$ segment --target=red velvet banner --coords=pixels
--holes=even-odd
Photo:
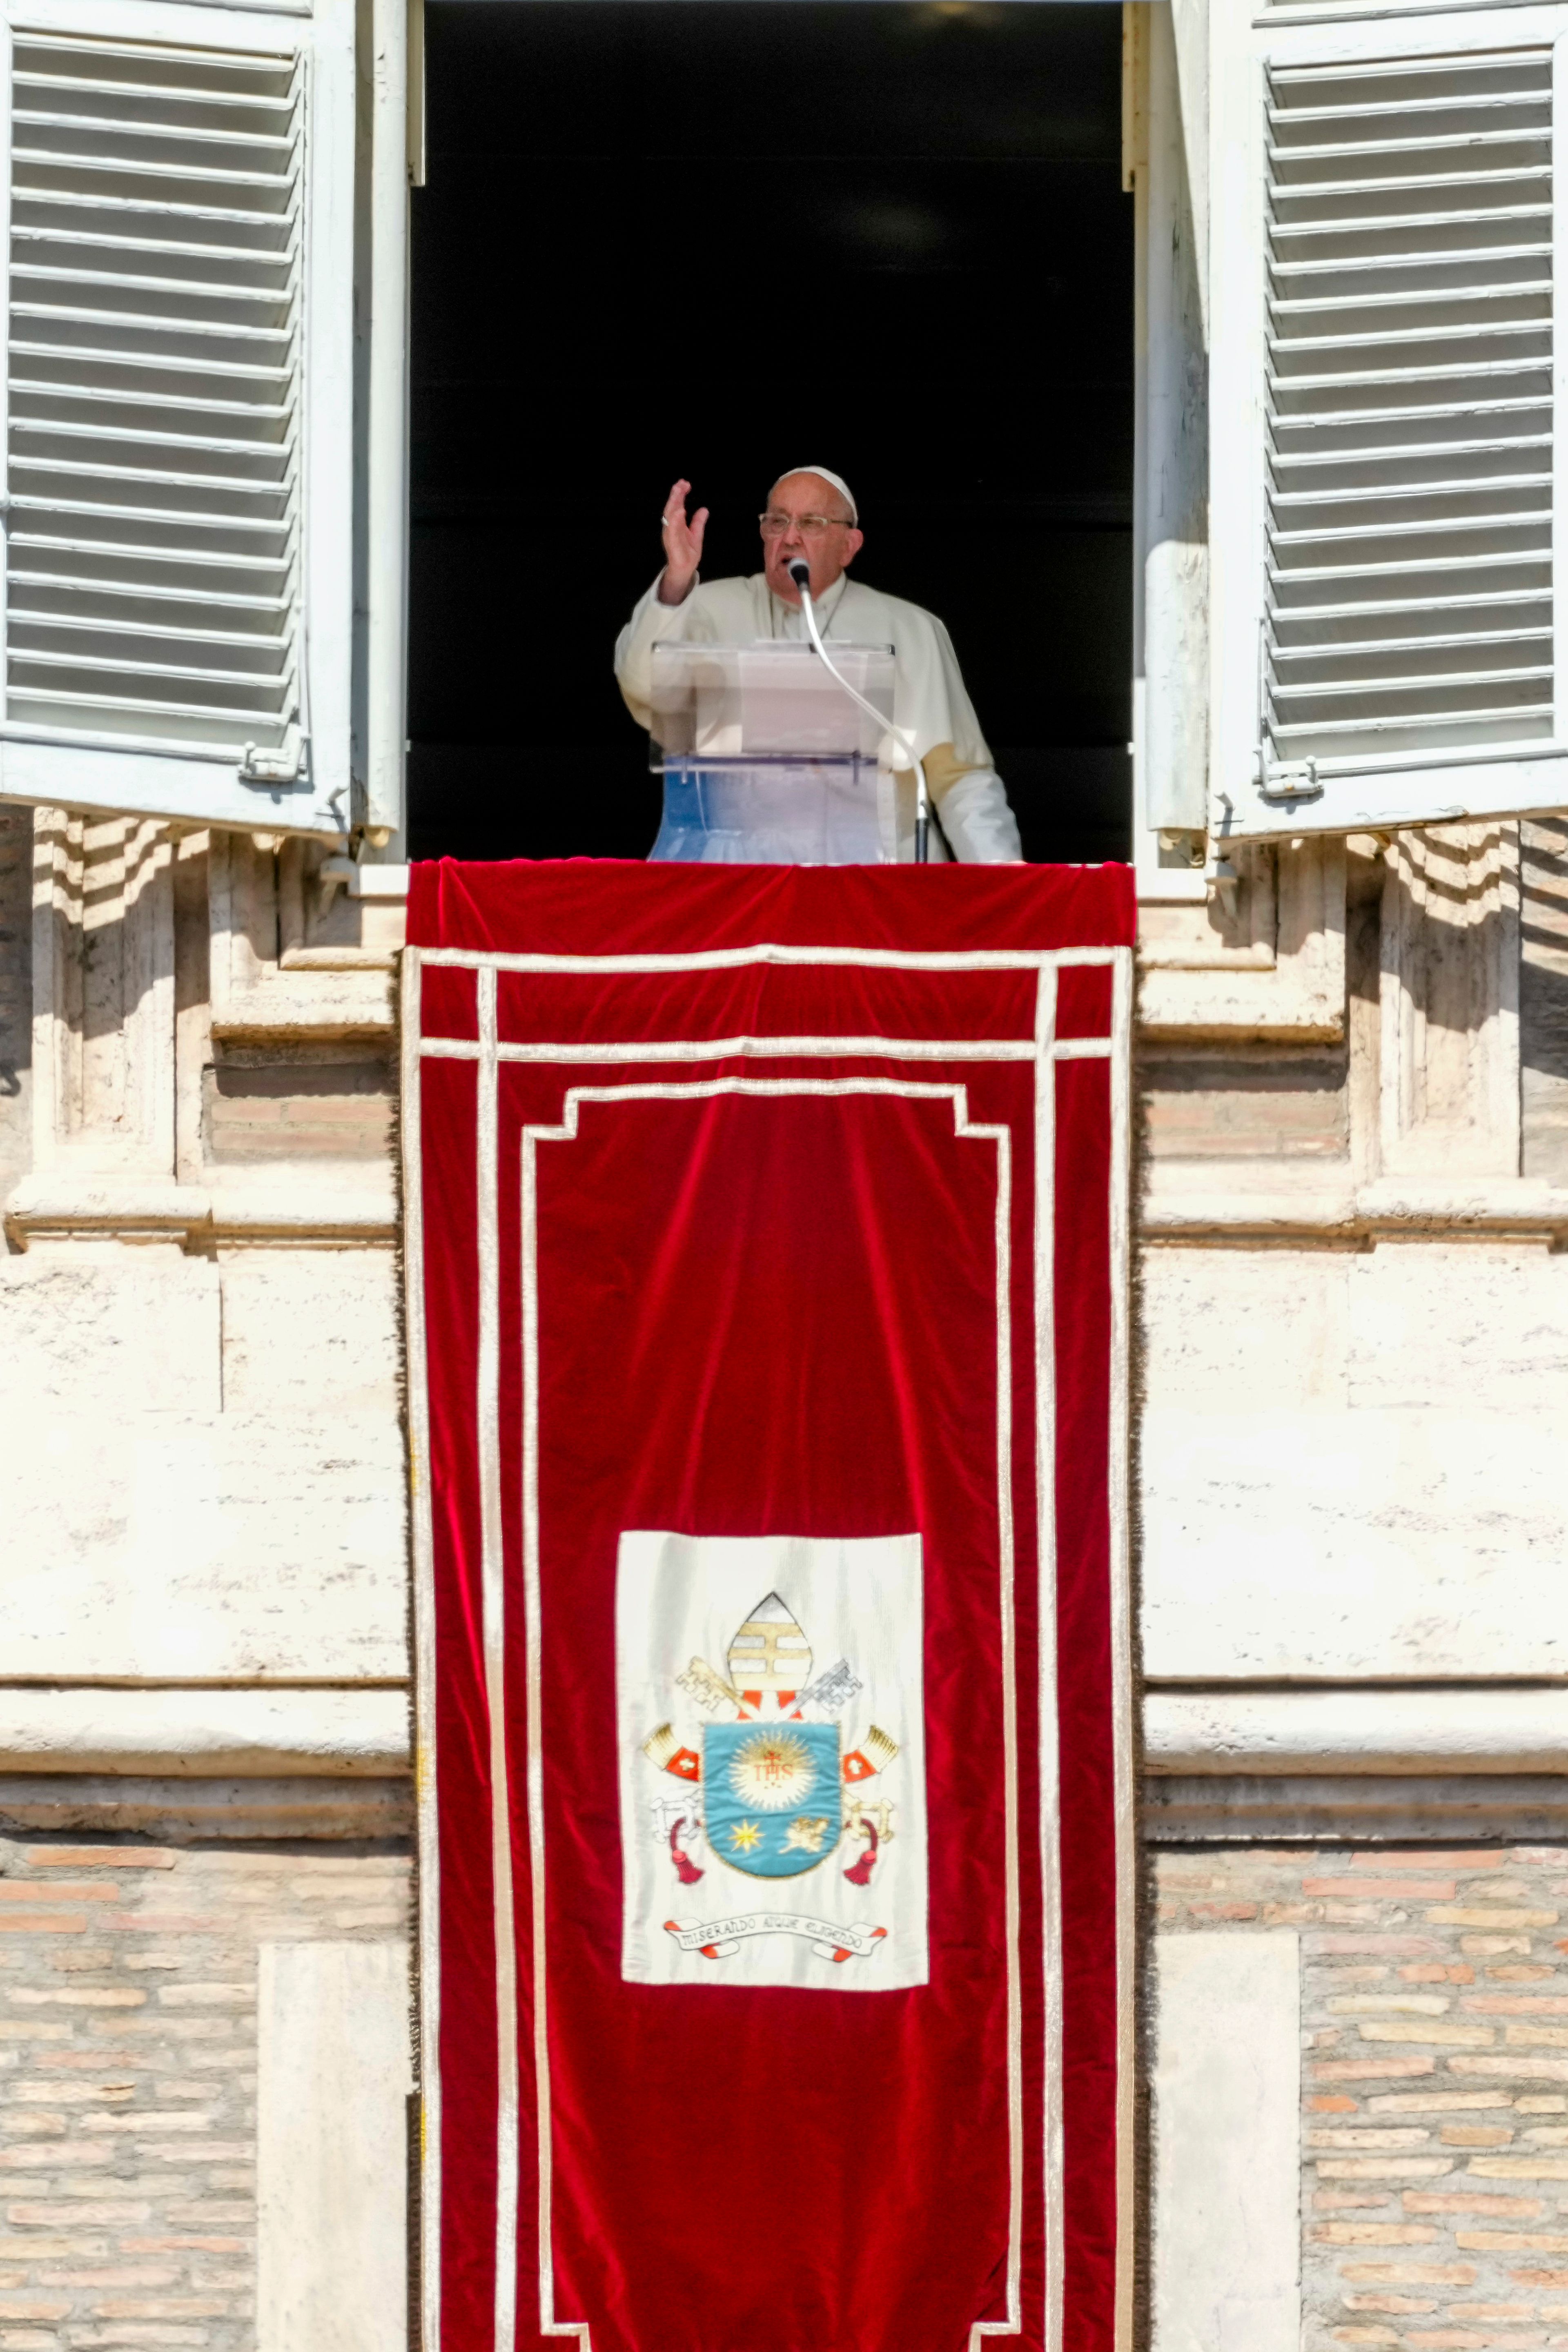
[[[1101,2352],[1129,2340],[1132,1847],[1126,1547],[1127,1060],[1134,908],[1123,869],[653,867],[581,863],[416,867],[404,981],[405,1171],[416,1518],[425,2140],[422,2284],[426,2352],[527,2352],[565,2336],[597,2352],[980,2352],[982,2338]]]

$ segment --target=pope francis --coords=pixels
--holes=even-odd
[[[809,566],[812,599],[825,642],[892,645],[896,654],[895,723],[924,764],[933,814],[931,855],[973,862],[1017,862],[1022,855],[1017,825],[965,689],[951,639],[942,622],[924,609],[848,579],[847,568],[863,543],[856,504],[844,479],[827,468],[792,470],[775,481],[760,519],[764,569],[752,576],[700,583],[699,571],[708,509],[687,518],[688,480],[675,482],[662,509],[665,567],[636,607],[616,646],[616,672],[624,698],[640,726],[650,724],[652,649],[658,642],[678,639],[729,646],[807,638],[805,617],[787,566],[802,557]],[[913,768],[879,774],[877,809],[862,839],[847,837],[835,847],[833,862],[905,861],[914,856],[916,787]]]

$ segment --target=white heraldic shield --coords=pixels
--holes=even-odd
[[[637,1529],[620,1537],[616,1597],[617,1717],[624,1881],[622,1975],[628,1981],[667,1984],[729,1983],[876,1990],[925,1984],[928,1975],[921,1550],[918,1535],[861,1538],[695,1537]]]

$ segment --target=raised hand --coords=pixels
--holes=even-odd
[[[685,600],[699,568],[709,509],[700,508],[688,523],[685,506],[691,488],[689,480],[679,479],[672,487],[664,503],[663,517],[665,571],[659,585],[659,600],[665,604],[677,604]]]

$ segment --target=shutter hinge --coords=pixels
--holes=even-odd
[[[1315,760],[1310,758],[1300,762],[1273,764],[1260,760],[1258,784],[1261,795],[1268,800],[1300,800],[1320,796],[1324,788],[1319,778]]]
[[[306,740],[297,727],[291,725],[286,730],[282,743],[273,750],[260,750],[253,743],[246,743],[237,773],[241,782],[263,786],[298,783],[300,778],[306,750]]]

